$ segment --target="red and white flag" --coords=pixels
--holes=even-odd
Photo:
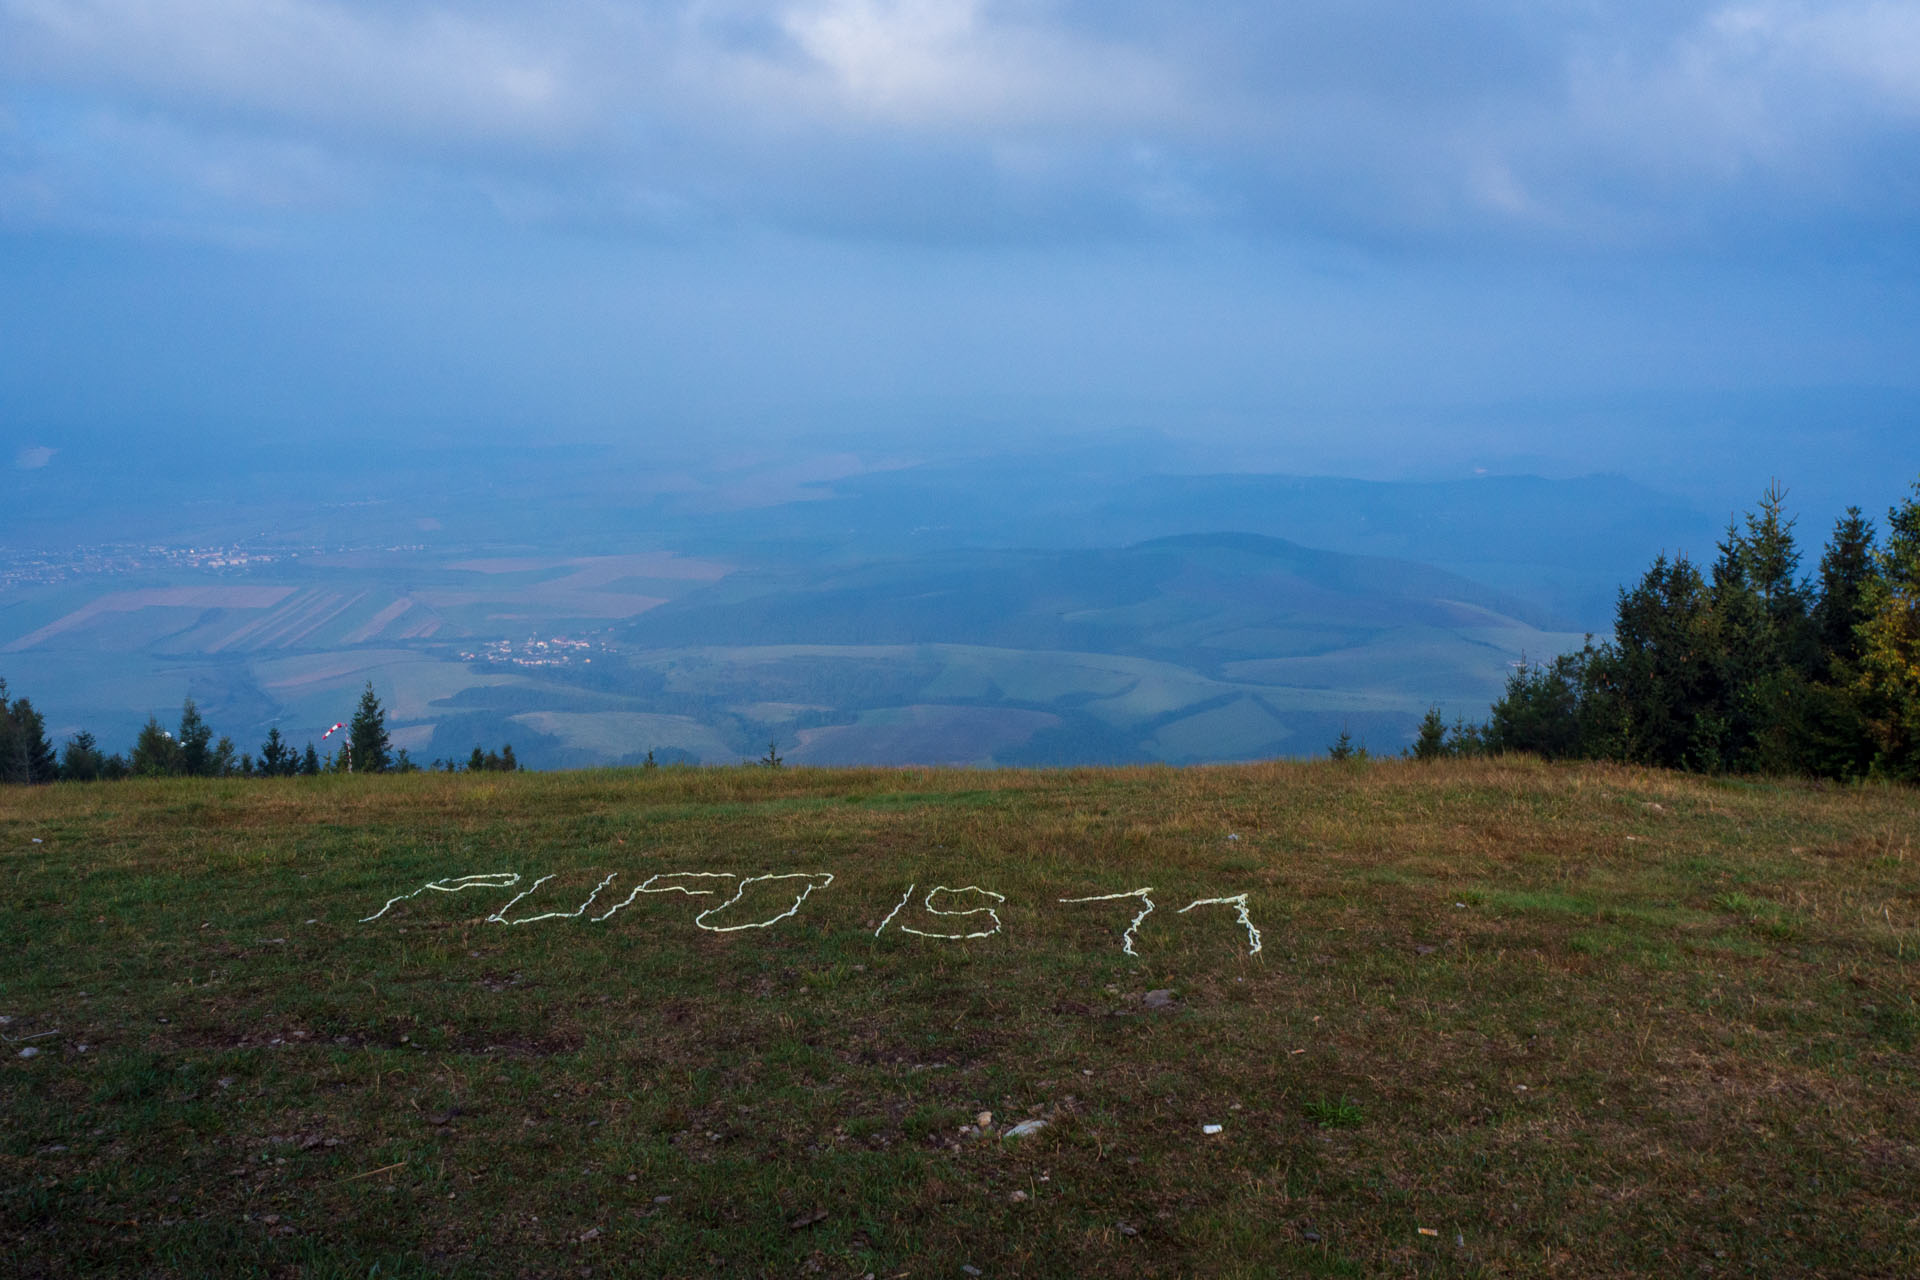
[[[345,727],[343,721],[335,724],[321,735],[323,741],[330,737],[333,733]]]

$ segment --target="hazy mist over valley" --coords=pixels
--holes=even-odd
[[[150,714],[168,722],[189,695],[217,730],[250,747],[275,726],[296,745],[320,737],[371,679],[389,710],[395,743],[422,763],[505,741],[533,768],[660,760],[733,764],[776,747],[790,763],[1054,764],[1217,761],[1319,753],[1344,729],[1376,751],[1399,751],[1428,707],[1478,719],[1519,661],[1544,659],[1608,628],[1616,590],[1660,552],[1710,553],[1726,513],[1619,475],[1380,480],[1180,469],[1179,446],[1135,434],[928,455],[764,446],[753,456],[660,463],[608,445],[236,450],[245,469],[233,475],[212,455],[115,463],[76,455],[9,472],[0,604],[0,671],[35,698],[59,739],[86,728],[109,746],[129,740]]]
[[[1428,708],[1475,720],[1512,671],[1610,629],[1616,593],[1664,552],[1708,563],[1724,527],[1775,479],[1787,489],[1806,561],[1849,504],[1878,519],[1920,475],[1913,14],[1876,2],[1386,6],[843,0],[540,7],[300,0],[270,5],[0,2],[0,673],[60,740],[87,729],[110,751],[190,698],[243,751],[274,727],[300,745],[343,717],[370,680],[416,762],[507,741],[533,766],[662,760],[909,763],[1193,762],[1321,752],[1339,732],[1395,752]]]

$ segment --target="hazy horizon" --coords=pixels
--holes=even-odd
[[[814,439],[918,457],[953,435],[1018,441],[1112,431],[1162,435],[1215,469],[1368,476],[1613,473],[1690,492],[1732,470],[1735,496],[1767,481],[1880,505],[1883,474],[1915,475],[1920,242],[1920,15],[1876,0],[1426,6],[1410,4],[1173,7],[1038,0],[668,0],[575,8],[276,0],[0,1],[0,411],[7,463],[79,466],[90,449],[303,436],[373,457],[387,441],[588,443],[679,455],[703,433],[728,451]]]

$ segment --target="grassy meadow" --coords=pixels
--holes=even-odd
[[[1905,1276],[1920,1274],[1919,798],[1916,793],[1504,761],[1050,771],[731,769],[153,782],[0,791],[0,1271],[29,1275],[1038,1276],[1498,1275]],[[415,894],[430,881],[506,872],[515,885]]]

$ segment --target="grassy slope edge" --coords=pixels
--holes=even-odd
[[[129,784],[0,790],[0,1034],[0,1256],[31,1274],[824,1274],[1436,1274],[1912,1275],[1920,1272],[1916,931],[1916,794],[1508,762],[1056,771],[720,770]],[[692,918],[722,896],[647,895],[610,919],[562,918],[506,928],[483,918],[540,875],[555,876],[512,914],[571,911],[611,872],[593,916],[655,872],[834,873],[790,918],[766,929],[702,933]],[[990,928],[987,916],[929,916],[916,903],[937,884],[995,890],[936,903],[998,910],[996,936],[947,942],[901,932]],[[509,892],[425,893],[364,924],[386,899],[441,877],[509,870],[526,878]],[[715,923],[767,918],[791,902],[793,881],[759,881]],[[1176,914],[1190,900],[1245,892],[1265,947],[1254,957],[1229,905]],[[1119,943],[1139,900],[1060,904],[1147,886],[1157,904],[1129,957]],[[1002,1136],[1026,1118],[1049,1122],[1032,1138]],[[912,883],[916,902],[873,936]]]

